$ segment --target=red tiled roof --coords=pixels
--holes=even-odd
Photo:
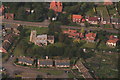
[[[82,38],[84,37],[83,33],[79,33],[79,37]]]
[[[59,2],[52,1],[50,4],[50,9],[54,10],[56,12],[62,12],[62,7],[63,9],[62,5],[62,4],[63,3]]]
[[[89,33],[85,35],[87,40],[95,40],[96,34],[97,33]]]
[[[74,30],[68,30],[69,33],[76,33],[78,31]]]
[[[115,43],[120,39],[112,39],[110,40],[106,41],[110,43]]]
[[[113,35],[110,35],[109,40],[106,42],[115,43],[119,40],[119,39]]]
[[[96,33],[89,33],[85,35],[87,36],[85,37],[94,37],[95,38],[96,37]]]
[[[72,18],[78,19],[82,19],[83,17],[80,15],[72,15]]]
[[[84,20],[86,19],[82,19],[82,22],[86,21]]]

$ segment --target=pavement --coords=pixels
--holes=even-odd
[[[18,72],[22,72],[20,73],[25,74],[28,75],[26,74],[31,75],[29,74],[33,75],[34,74],[34,76],[32,76],[33,79],[34,77],[35,79],[37,75],[41,75],[45,78],[68,78],[68,75],[65,73],[64,73],[60,75],[48,75],[45,73],[39,71],[41,70],[36,69],[26,68],[22,66],[16,66],[13,64],[16,57],[10,57],[7,62],[3,63],[2,65],[6,70],[6,71],[9,75],[11,77],[15,77],[15,72],[17,71]],[[30,76],[26,76],[28,77],[26,78],[30,78],[32,77]],[[26,77],[25,75],[23,76]]]
[[[19,24],[25,26],[23,25],[30,26],[43,27],[49,27],[47,26],[51,23],[50,22],[49,20],[46,20],[42,22],[29,22],[25,21],[11,20],[4,19],[3,18],[2,23],[13,24]],[[119,33],[120,31],[113,29],[108,28],[104,28],[98,27],[100,28],[95,27],[97,28],[93,27],[87,27],[89,28],[84,27],[84,30],[88,31],[92,30],[91,31],[97,30],[98,31],[102,30],[112,33]],[[68,28],[73,29],[81,29],[81,27],[71,26],[66,26],[62,25],[61,28],[65,28],[70,29]]]

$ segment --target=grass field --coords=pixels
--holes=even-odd
[[[87,42],[81,47],[84,48],[96,48],[96,43]]]
[[[96,8],[97,12],[98,13],[103,17],[105,17],[103,18],[109,17],[108,11],[107,10],[105,6],[99,6]]]
[[[118,68],[117,70],[118,66],[117,68],[118,62],[118,54],[112,54],[99,52],[97,53],[96,54],[94,57],[87,59],[86,60],[88,66],[89,64],[89,68],[94,71],[97,76],[101,78],[117,78],[118,77],[117,73],[118,75]]]
[[[65,72],[64,71],[60,70],[51,70],[43,69],[39,69],[39,71],[47,74],[48,73],[50,73],[52,75],[61,75]]]
[[[36,30],[37,32],[37,34],[43,34],[47,33],[48,29],[47,27],[39,27],[29,26],[25,26],[25,29],[29,29],[27,31],[28,34],[29,32],[30,34],[31,30]]]

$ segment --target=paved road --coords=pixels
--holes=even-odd
[[[21,66],[16,66],[13,64],[15,57],[10,57],[8,61],[5,63],[4,62],[2,66],[6,69],[6,70],[8,74],[12,77],[16,76],[15,75],[14,72],[17,71],[21,72],[25,74],[32,73],[30,74],[34,74],[34,77],[32,75],[32,79],[33,77],[34,79],[37,75],[41,75],[45,78],[68,78],[68,75],[65,73],[64,73],[60,75],[49,75],[49,76],[45,73],[41,72],[36,69],[25,68]],[[30,78],[30,77],[29,76],[29,78]]]
[[[44,27],[48,27],[48,26],[50,22],[47,20],[46,20],[43,22],[30,22],[24,21],[12,20],[3,19],[2,22],[2,23],[15,24],[25,25],[29,26],[33,26]]]
[[[10,20],[4,19],[3,18],[2,23],[13,24],[18,24],[30,26],[43,27],[49,27],[47,26],[51,23],[47,20],[46,20],[43,22],[28,22],[24,21]],[[104,30],[111,33],[119,33],[120,31],[111,29],[106,29],[108,28],[104,29],[106,28],[102,29],[104,28],[95,28],[90,27],[86,28],[83,28],[87,31],[92,30],[90,31],[99,30],[97,31],[102,30]],[[65,28],[76,29],[81,29],[81,27],[69,26],[61,26],[61,28]]]

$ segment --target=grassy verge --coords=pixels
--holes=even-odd
[[[60,70],[51,70],[43,69],[39,69],[40,72],[46,73],[50,73],[52,75],[61,75],[65,72],[64,71]]]

